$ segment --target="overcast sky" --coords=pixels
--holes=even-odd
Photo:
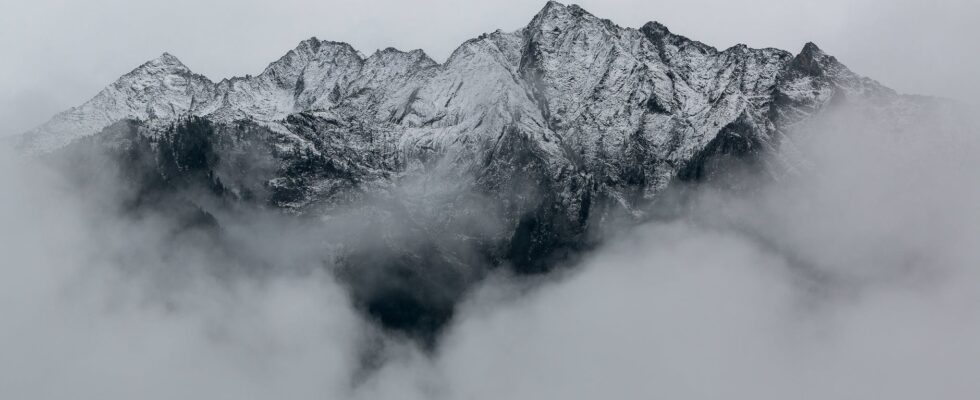
[[[84,102],[120,75],[167,50],[195,71],[215,80],[258,72],[307,37],[349,42],[365,54],[388,46],[406,49],[421,48],[439,62],[464,40],[496,29],[515,30],[525,25],[544,4],[543,0],[317,0],[213,0],[134,1],[130,0],[0,0],[0,118],[4,123],[0,132],[19,133],[43,122],[56,112]],[[576,2],[592,13],[623,26],[638,27],[650,20],[660,21],[676,32],[721,48],[741,43],[756,47],[777,47],[797,52],[806,41],[813,41],[857,71],[900,91],[945,96],[976,103],[973,93],[980,89],[974,71],[980,71],[980,61],[973,38],[980,37],[980,31],[971,20],[980,10],[973,0],[836,0],[808,1],[766,0],[743,1],[721,0],[581,0]]]

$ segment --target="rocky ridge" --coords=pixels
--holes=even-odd
[[[780,176],[802,162],[792,157],[792,129],[832,107],[847,104],[895,124],[915,118],[929,103],[920,97],[902,95],[854,72],[810,42],[797,55],[778,49],[755,49],[740,45],[721,50],[674,33],[655,21],[638,29],[622,27],[577,7],[549,1],[525,28],[512,32],[497,31],[466,41],[441,65],[419,50],[405,52],[388,48],[366,57],[347,44],[309,38],[257,75],[214,82],[194,73],[167,52],[124,75],[86,103],[62,113],[22,137],[21,147],[35,153],[51,153],[87,137],[148,150],[163,176],[181,175],[196,169],[221,196],[300,213],[326,214],[369,197],[399,197],[410,215],[434,216],[434,222],[412,226],[413,235],[439,237],[443,243],[424,244],[426,256],[418,258],[418,249],[389,247],[384,260],[353,254],[347,263],[387,265],[398,276],[414,275],[420,282],[388,288],[377,296],[376,283],[364,283],[363,306],[394,322],[425,330],[440,325],[446,317],[445,305],[462,295],[461,288],[432,301],[436,289],[420,291],[409,287],[464,287],[488,267],[505,264],[524,274],[544,271],[588,241],[589,230],[611,218],[643,219],[645,206],[672,183],[721,180],[737,169],[749,168],[761,175]],[[496,230],[472,232],[473,214],[492,213]],[[414,305],[425,318],[401,315],[381,298]],[[461,192],[476,194],[481,208],[462,206]],[[456,241],[478,249],[479,257],[459,253]],[[452,240],[437,231],[459,232]],[[204,153],[186,142],[206,147]],[[368,279],[354,274],[349,281]]]

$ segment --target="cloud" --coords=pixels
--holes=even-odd
[[[797,136],[814,168],[800,177],[739,194],[700,188],[676,219],[649,223],[621,233],[565,277],[535,287],[507,281],[492,281],[468,302],[434,360],[407,357],[376,376],[366,398],[404,397],[405,386],[415,387],[418,398],[796,398],[969,398],[980,392],[980,385],[972,377],[980,345],[980,319],[977,315],[980,251],[973,243],[980,234],[980,190],[972,183],[980,161],[976,131],[946,132],[926,122],[921,129],[907,134],[875,129],[859,116],[843,115],[816,123],[809,135]]]
[[[214,274],[214,263],[236,264],[236,259],[212,252],[208,247],[174,247],[161,220],[124,219],[103,205],[90,203],[58,175],[4,152],[2,159],[2,182],[8,189],[0,197],[0,213],[4,222],[0,237],[3,247],[0,317],[5,328],[0,334],[3,356],[0,362],[0,398],[269,398],[273,397],[310,398],[332,393],[338,395],[347,385],[350,365],[355,365],[359,338],[363,336],[362,323],[348,304],[347,296],[326,272],[309,269],[297,274],[280,273],[265,280]]]
[[[230,241],[217,244],[204,235],[175,236],[173,223],[163,215],[126,215],[115,202],[125,188],[114,186],[114,175],[80,185],[44,165],[7,152],[0,153],[0,254],[0,322],[0,398],[478,398],[884,398],[974,398],[980,391],[975,375],[980,352],[980,269],[980,207],[980,188],[975,184],[980,165],[979,131],[948,115],[921,120],[905,131],[886,129],[862,116],[845,113],[817,121],[796,134],[793,145],[808,157],[806,172],[739,193],[700,187],[687,194],[683,208],[658,214],[670,216],[635,227],[622,227],[606,240],[606,245],[559,273],[531,280],[495,274],[469,295],[436,349],[422,349],[402,338],[378,331],[352,303],[348,285],[333,276],[325,243],[348,230],[311,227],[264,214],[249,214],[226,225]],[[398,242],[412,231],[392,236]]]

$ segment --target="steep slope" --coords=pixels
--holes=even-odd
[[[806,162],[793,154],[794,129],[833,107],[850,107],[899,127],[931,107],[933,100],[900,94],[853,72],[810,42],[796,55],[777,49],[754,49],[741,45],[721,50],[674,33],[655,21],[633,30],[592,15],[581,8],[549,1],[527,26],[514,32],[497,31],[466,41],[441,65],[419,51],[380,50],[366,57],[345,43],[306,39],[258,75],[212,82],[191,72],[168,53],[135,69],[81,106],[65,112],[23,136],[22,146],[33,153],[74,152],[100,144],[122,160],[149,160],[137,176],[167,183],[153,189],[195,185],[197,189],[154,194],[165,198],[187,192],[208,193],[219,200],[181,199],[159,204],[193,204],[206,212],[209,204],[248,204],[297,214],[334,217],[351,208],[360,208],[371,247],[347,246],[338,258],[340,275],[351,287],[355,303],[387,325],[425,337],[447,322],[456,300],[489,269],[504,266],[518,273],[543,273],[594,242],[591,233],[612,220],[642,220],[649,202],[674,183],[715,181],[730,184],[737,171],[748,169],[760,176],[779,177]],[[199,160],[193,169],[173,160]]]
[[[584,169],[627,209],[636,199],[650,199],[676,176],[694,178],[705,175],[689,160],[705,158],[704,150],[733,146],[709,145],[714,139],[728,140],[739,130],[740,148],[751,146],[767,152],[777,147],[784,131],[840,98],[876,99],[872,103],[888,105],[909,100],[853,72],[809,43],[798,56],[777,49],[751,49],[742,44],[723,51],[672,33],[656,21],[637,29],[623,28],[594,16],[579,7],[550,2],[523,29],[513,33],[495,32],[466,42],[441,66],[420,51],[404,52],[389,48],[365,58],[348,44],[308,39],[256,76],[227,79],[215,84],[189,70],[168,53],[134,70],[79,107],[66,111],[24,136],[23,146],[38,153],[53,150],[126,117],[165,125],[181,116],[205,116],[217,122],[259,121],[281,130],[286,116],[311,111],[331,120],[356,119],[360,125],[389,132],[410,166],[420,159],[444,158],[449,169],[468,172],[490,165],[498,155],[495,149],[509,135],[525,136],[554,176],[564,169]],[[296,139],[294,145],[309,147],[308,141]]]
[[[211,83],[167,53],[117,80],[84,105],[65,112],[23,136],[23,148],[40,153],[56,149],[122,119],[142,120],[151,136],[192,115],[230,128],[244,124],[269,133],[249,143],[279,162],[279,175],[268,178],[266,196],[258,201],[302,212],[333,208],[367,194],[387,191],[409,177],[418,177],[443,188],[476,189],[509,205],[509,222],[529,243],[511,243],[510,258],[536,259],[537,247],[549,249],[586,232],[590,224],[618,215],[642,217],[641,207],[673,182],[724,179],[736,164],[778,177],[802,162],[777,149],[793,149],[787,132],[827,108],[847,103],[896,122],[913,117],[924,100],[899,94],[853,72],[809,42],[798,55],[775,49],[753,49],[740,44],[723,51],[676,34],[654,21],[638,29],[624,28],[577,7],[549,1],[527,26],[513,33],[497,31],[465,42],[441,65],[418,50],[406,52],[388,48],[365,57],[347,44],[309,38],[257,75]]]
[[[143,64],[115,81],[86,103],[60,113],[44,124],[23,135],[22,146],[31,152],[46,152],[63,147],[75,139],[95,134],[116,121],[128,119],[152,120],[156,119],[173,120],[190,112],[201,102],[210,101],[215,95],[215,86],[208,78],[193,73],[176,58],[168,53],[163,53],[160,57]]]

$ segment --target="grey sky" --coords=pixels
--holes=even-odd
[[[348,42],[366,54],[388,46],[406,49],[421,48],[441,62],[462,41],[495,29],[514,30],[524,26],[543,5],[544,0],[428,0],[408,2],[400,0],[324,1],[283,0],[147,1],[113,0],[1,0],[0,9],[0,116],[5,134],[19,133],[40,123],[57,112],[83,102],[120,75],[166,50],[176,55],[194,71],[215,79],[258,72],[308,36]],[[721,0],[664,1],[660,0],[583,0],[575,2],[594,14],[625,26],[637,27],[652,19],[663,23],[676,32],[721,48],[738,43],[798,51],[806,41],[813,41],[857,71],[901,91],[945,96],[970,101],[980,85],[973,75],[980,67],[980,60],[969,41],[980,33],[969,21],[980,8],[971,0],[916,1],[912,0],[739,1]]]

